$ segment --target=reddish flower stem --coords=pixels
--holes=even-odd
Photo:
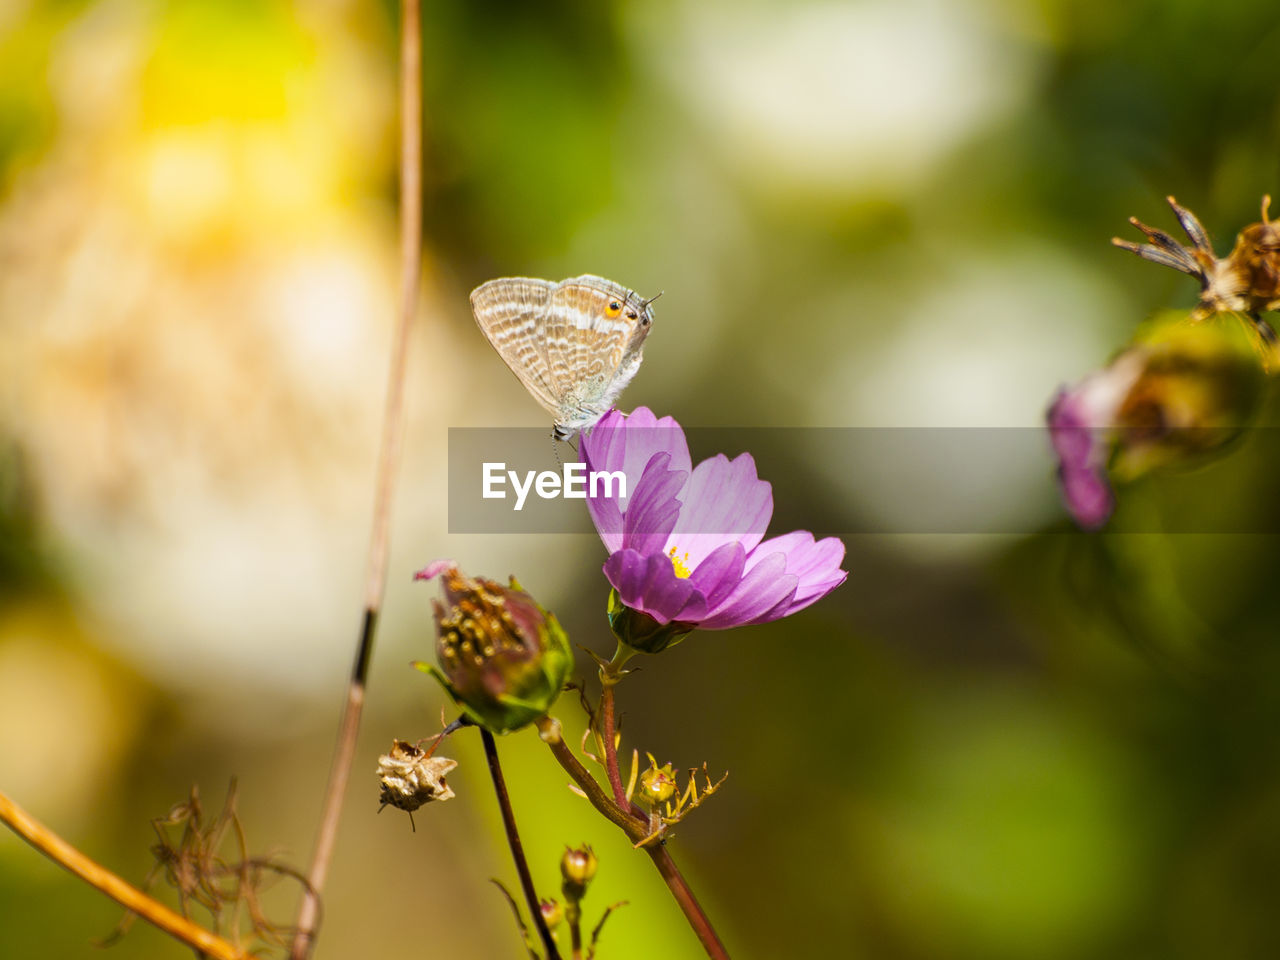
[[[644,848],[659,871],[708,955],[712,960],[729,960],[729,954],[715,932],[709,920],[664,844],[654,843]]]
[[[622,830],[635,845],[649,834],[648,823],[630,814],[623,794],[623,804],[616,803],[575,756],[563,739],[559,722],[550,717],[543,717],[537,724],[542,738],[550,747],[557,760],[598,811]],[[710,921],[663,843],[655,842],[644,847],[707,953],[714,960],[729,960],[729,954],[715,932]]]
[[[604,743],[605,765],[607,774],[616,804],[624,810],[629,810],[630,804],[621,778],[616,751],[616,736],[615,703],[613,688],[616,681],[602,674],[602,688],[600,710]]]

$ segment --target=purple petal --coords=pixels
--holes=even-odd
[[[622,538],[619,547],[613,547],[602,532],[601,537],[611,549],[632,549],[644,554],[661,553],[680,514],[681,504],[677,497],[688,479],[688,472],[669,470],[670,454],[664,452],[654,454],[630,496],[623,522]]]
[[[841,569],[822,580],[804,583],[799,588],[786,615],[796,612],[809,606],[833,591],[847,580],[848,573]]]
[[[1096,529],[1104,524],[1113,510],[1114,500],[1104,469],[1108,443],[1104,430],[1086,426],[1085,389],[1090,381],[1086,381],[1072,393],[1062,389],[1047,413],[1051,442],[1059,461],[1059,481],[1066,506],[1078,525],[1086,529]]]
[[[622,550],[612,554],[603,565],[604,573],[626,607],[646,613],[662,625],[673,621],[696,622],[704,616],[706,609],[705,599],[690,580],[677,577],[669,557],[662,554],[643,555],[633,550]]]
[[[1094,433],[1085,420],[1080,390],[1070,392],[1064,388],[1059,390],[1047,414],[1047,419],[1051,442],[1059,461],[1065,466],[1085,466],[1093,459]]]
[[[1096,529],[1104,523],[1112,511],[1114,502],[1105,471],[1110,431],[1101,425],[1091,425],[1089,421],[1094,412],[1089,409],[1090,390],[1107,374],[1105,370],[1088,378],[1072,390],[1060,390],[1047,415],[1051,442],[1059,462],[1059,479],[1065,505],[1077,523],[1085,529]]]
[[[596,529],[607,550],[612,553],[623,548],[624,537],[624,516],[615,499],[604,497],[592,498],[588,496],[587,505],[589,514]]]
[[[731,461],[721,454],[702,462],[695,468],[681,497],[684,505],[668,545],[676,550],[686,567],[694,569],[715,550],[726,543],[737,542],[749,553],[762,539],[772,513],[773,502],[770,483],[758,479],[754,460],[750,454],[744,453]]]
[[[628,495],[635,490],[644,470],[655,454],[666,453],[670,455],[669,470],[690,472],[693,468],[683,430],[672,417],[656,418],[648,408],[640,407],[628,416],[612,409],[581,437],[580,451],[589,471],[622,471],[627,477]],[[627,499],[623,497],[617,506],[625,512]]]
[[[1140,348],[1131,348],[1118,356],[1111,364],[1089,376],[1072,388],[1060,390],[1047,414],[1050,438],[1059,461],[1059,480],[1066,507],[1078,525],[1087,530],[1103,526],[1114,510],[1114,496],[1107,479],[1106,464],[1114,439],[1116,414],[1146,368],[1148,355]]]
[[[1059,472],[1059,478],[1066,506],[1078,525],[1087,530],[1095,530],[1104,525],[1114,509],[1114,497],[1103,469],[1069,469],[1064,465]]]
[[[786,557],[786,573],[798,577],[798,586],[790,608],[783,615],[802,609],[833,590],[845,581],[848,573],[840,568],[845,554],[845,546],[839,538],[831,537],[818,541],[807,531],[795,531],[762,542],[747,560],[747,568],[751,569],[759,559],[771,553],[782,552]]]
[[[1131,347],[1120,354],[1106,367],[1086,377],[1073,387],[1061,389],[1046,414],[1052,446],[1059,461],[1059,477],[1067,507],[1080,526],[1091,529],[1102,525],[1113,511],[1114,499],[1108,483],[1105,467],[1114,438],[1117,416],[1127,398],[1143,375],[1150,359],[1149,351],[1141,347]]]
[[[773,607],[750,620],[752,624],[761,624],[775,621],[781,619],[802,608],[809,605],[808,603],[797,605],[794,598],[784,597]]]
[[[681,504],[677,496],[687,481],[688,472],[670,470],[671,455],[665,452],[655,453],[638,478],[627,477],[625,499],[620,495],[621,483],[594,483],[588,476],[587,495],[588,511],[605,546],[611,553],[624,548],[637,549],[644,553],[661,552],[679,514]],[[625,513],[620,506],[624,501],[626,505]]]
[[[425,567],[414,574],[414,580],[428,580],[432,579],[446,571],[457,567],[456,561],[445,559],[439,559],[430,563]]]
[[[770,622],[796,613],[815,603],[844,583],[848,574],[842,570],[826,580],[805,585],[802,593],[800,589],[782,608],[768,613],[752,622],[759,623]]]
[[[741,581],[728,597],[698,625],[704,629],[723,629],[758,622],[759,618],[792,601],[798,585],[798,579],[786,573],[786,556],[782,553],[771,553],[758,561],[752,569],[746,571]]]
[[[708,609],[713,609],[730,595],[741,581],[745,564],[746,554],[740,543],[732,542],[721,546],[709,554],[691,574],[690,579],[706,598]]]

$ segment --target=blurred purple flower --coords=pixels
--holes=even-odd
[[[1088,428],[1075,422],[1074,406],[1077,398],[1062,389],[1049,412],[1050,431],[1060,462],[1058,475],[1064,501],[1070,514],[1082,528],[1092,530],[1102,527],[1114,509],[1114,496],[1104,467],[1095,454],[1098,450],[1105,454],[1106,445],[1097,441]]]
[[[1104,367],[1073,386],[1060,390],[1047,413],[1050,438],[1059,462],[1059,477],[1065,504],[1079,526],[1095,530],[1107,522],[1116,504],[1110,481],[1127,482],[1160,467],[1196,465],[1223,454],[1254,418],[1267,384],[1267,375],[1247,332],[1230,318],[1189,323],[1186,311],[1171,311],[1152,318],[1129,345]]]
[[[1138,353],[1124,354],[1113,364],[1092,374],[1073,387],[1060,389],[1047,414],[1050,438],[1059,462],[1059,479],[1066,507],[1080,527],[1091,530],[1100,528],[1112,514],[1115,503],[1106,468],[1111,449],[1116,418],[1122,404],[1143,368]]]
[[[834,537],[817,541],[805,530],[763,540],[773,507],[771,484],[758,479],[753,458],[746,452],[731,460],[720,454],[693,467],[683,429],[670,417],[658,419],[644,406],[628,416],[611,409],[582,440],[581,450],[589,471],[621,471],[626,477],[626,496],[609,496],[603,485],[588,490],[588,508],[598,531],[610,553],[603,570],[623,606],[651,618],[654,626],[677,625],[685,629],[721,629],[776,620],[807,607],[843,583],[848,574],[840,568],[846,548]]]
[[[1073,387],[1060,389],[1048,411],[1048,433],[1059,463],[1057,476],[1062,487],[1062,498],[1076,523],[1088,530],[1096,530],[1106,523],[1115,507],[1115,495],[1107,478],[1107,459],[1110,455],[1117,417],[1124,402],[1143,368],[1143,359],[1138,350],[1122,354],[1110,365],[1088,376]]]

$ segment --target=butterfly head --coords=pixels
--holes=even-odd
[[[643,299],[632,290],[622,293],[607,291],[603,306],[603,313],[606,318],[613,320],[620,320],[626,323],[634,324],[637,331],[647,331],[653,320],[651,305],[657,297]]]

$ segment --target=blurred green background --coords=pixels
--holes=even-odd
[[[449,536],[444,454],[447,427],[546,423],[474,328],[466,292],[491,276],[603,274],[661,299],[645,365],[624,399],[695,426],[1035,427],[1053,390],[1102,363],[1152,310],[1194,302],[1192,282],[1111,249],[1129,214],[1170,229],[1169,192],[1202,217],[1222,251],[1280,183],[1280,93],[1273,64],[1280,28],[1273,2],[943,0],[480,3],[425,4],[425,292],[410,369],[410,424],[395,518],[390,587],[317,956],[520,957],[513,921],[490,876],[515,886],[475,737],[455,739],[457,800],[406,818],[377,808],[376,758],[392,741],[437,730],[442,695],[407,663],[431,652],[430,587],[410,583],[411,571],[442,555],[492,578],[515,573],[582,645],[608,654],[602,546],[593,537]],[[197,782],[212,811],[235,774],[253,849],[307,864],[359,615],[376,443],[396,286],[396,7],[352,0],[0,0],[0,788],[99,861],[138,882],[149,868],[150,825]],[[1057,502],[1048,447],[1025,462],[955,464],[955,476],[886,488],[874,470],[838,473],[802,431],[771,475],[813,493],[778,505],[772,529],[840,533],[861,517],[907,517],[920,498],[950,488],[977,524],[1013,525],[1026,535],[849,537],[847,585],[807,612],[771,626],[692,636],[621,687],[625,742],[677,763],[732,772],[724,790],[679,828],[672,847],[735,957],[1260,959],[1280,956],[1274,899],[1280,868],[1280,596],[1275,536],[1142,534],[1188,514],[1277,530],[1277,461],[1248,444],[1211,467],[1126,488],[1110,534],[1074,534]],[[554,895],[563,844],[593,843],[603,862],[586,913],[629,899],[603,932],[601,960],[701,954],[652,867],[572,794],[533,732],[501,741],[537,883]],[[0,958],[89,957],[120,916],[117,907],[0,831]],[[141,924],[108,956],[187,956],[185,949]],[[292,892],[281,886],[269,902],[280,923],[293,921]],[[570,726],[581,723],[571,696],[557,710]]]

